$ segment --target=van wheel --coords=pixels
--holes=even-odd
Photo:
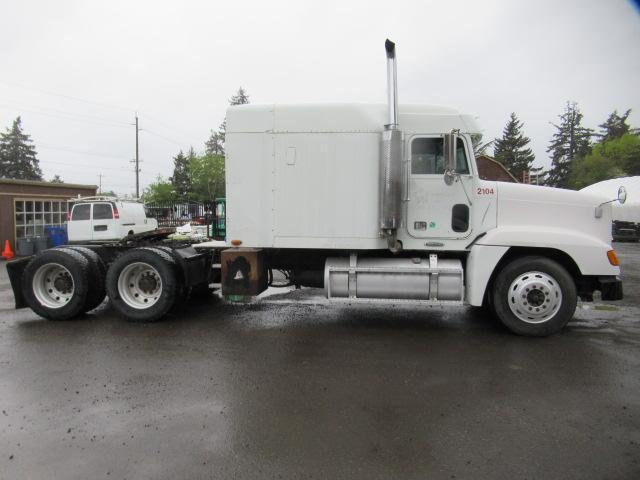
[[[106,289],[105,285],[106,277],[106,268],[104,263],[97,253],[89,248],[77,246],[66,246],[61,248],[73,250],[79,253],[87,259],[89,263],[89,269],[88,276],[91,287],[88,293],[84,308],[84,312],[91,311],[100,305],[104,300],[106,296]]]
[[[574,280],[564,267],[552,260],[544,257],[530,256],[514,260],[503,268],[496,278],[492,294],[495,313],[505,326],[514,333],[527,336],[546,336],[559,332],[574,315],[577,303],[577,292]]]
[[[65,320],[73,318],[84,312],[84,307],[88,296],[89,284],[88,280],[89,264],[88,260],[78,252],[66,249],[49,249],[40,253],[26,266],[22,280],[22,289],[26,303],[34,312],[43,317],[52,320]]]
[[[175,260],[167,253],[158,249],[144,247],[131,250],[118,258],[110,267],[107,273],[106,284],[108,294],[115,309],[129,321],[138,322],[150,322],[158,320],[166,314],[174,304],[179,287],[177,280]]]

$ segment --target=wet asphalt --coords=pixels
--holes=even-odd
[[[640,245],[617,244],[624,271],[626,300],[617,304],[583,304],[563,334],[543,339],[520,338],[507,332],[498,323],[467,307],[445,310],[401,306],[327,305],[316,291],[298,291],[270,297],[249,305],[228,304],[213,297],[177,307],[167,320],[154,324],[130,324],[115,316],[107,304],[80,319],[66,322],[47,322],[28,310],[15,311],[4,265],[0,271],[0,479],[185,479],[189,478],[534,479],[639,479],[640,471]]]

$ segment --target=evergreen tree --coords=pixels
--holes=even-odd
[[[476,158],[481,155],[486,155],[486,149],[490,147],[494,142],[493,140],[486,142],[482,142],[483,138],[483,134],[472,134],[471,136],[474,155]]]
[[[57,174],[55,174],[53,178],[50,181],[50,183],[54,183],[59,184],[64,183],[63,179]]]
[[[224,155],[224,146],[226,130],[226,116],[225,118],[219,127],[217,132],[211,131],[211,136],[205,143],[205,151],[206,155]],[[244,89],[241,86],[235,94],[229,99],[229,105],[240,105],[249,103],[249,97]]]
[[[621,116],[618,115],[617,110],[614,111],[603,124],[599,125],[601,132],[597,136],[604,142],[612,139],[619,138],[626,134],[631,132],[630,125],[626,122],[631,112],[630,108]]]
[[[220,131],[215,132],[211,130],[211,134],[209,138],[205,143],[205,153],[208,155],[224,155],[224,134]],[[220,129],[224,125],[226,129],[226,125],[221,124]]]
[[[583,116],[575,102],[567,102],[564,113],[558,117],[561,119],[560,125],[552,124],[557,130],[553,137],[549,146],[547,152],[551,154],[552,164],[546,180],[546,184],[553,187],[566,188],[570,186],[570,174],[573,163],[576,159],[583,157],[590,152],[590,139],[593,134],[593,130],[583,127],[581,124]]]
[[[241,87],[240,87],[236,93],[237,94],[233,95],[229,101],[229,104],[233,106],[233,105],[237,105],[248,104],[249,102],[249,96],[247,95],[245,90]]]
[[[494,140],[494,158],[505,166],[507,170],[513,174],[518,180],[522,181],[523,177],[523,173],[531,171],[535,156],[531,149],[526,146],[530,143],[530,139],[522,134],[523,123],[517,117],[515,113],[511,113],[510,118],[503,131],[502,138]]]
[[[177,196],[180,200],[187,200],[192,189],[192,181],[190,167],[190,161],[187,155],[186,156],[181,149],[178,154],[174,158],[174,170],[170,181]],[[193,150],[192,148],[188,155],[192,154]]]
[[[5,133],[0,133],[0,178],[9,178],[27,180],[42,180],[42,174],[37,157],[37,153],[29,135],[22,133],[21,117],[17,117],[14,121],[11,129],[7,128]]]

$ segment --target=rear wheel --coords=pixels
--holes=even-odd
[[[176,266],[174,260],[167,252],[153,248],[136,248],[124,254],[115,261],[110,267],[107,274],[107,291],[115,309],[130,321],[139,322],[149,322],[158,320],[168,312],[174,303],[179,287],[176,276]]]
[[[89,289],[83,310],[87,312],[92,310],[99,306],[104,300],[106,296],[106,289],[105,285],[106,277],[106,268],[103,261],[96,252],[86,247],[74,246],[66,246],[61,248],[72,250],[78,252],[87,259],[89,263],[88,268],[88,278],[91,288]]]
[[[574,315],[577,303],[577,292],[574,280],[564,267],[549,258],[529,256],[514,260],[503,268],[496,278],[493,287],[492,297],[495,313],[505,326],[517,334],[529,336],[546,336],[560,331]]]
[[[22,280],[22,289],[26,303],[34,312],[43,317],[52,320],[65,320],[70,319],[84,312],[85,303],[87,299],[89,287],[88,277],[89,263],[87,259],[76,251],[63,249],[50,249],[40,253],[26,266]]]

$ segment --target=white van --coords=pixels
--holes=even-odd
[[[131,200],[124,200],[113,197],[98,196],[73,199],[69,201],[69,212],[67,224],[68,242],[101,241],[110,241],[119,240],[128,235],[155,230],[158,226],[156,219],[147,217],[143,203]]]

